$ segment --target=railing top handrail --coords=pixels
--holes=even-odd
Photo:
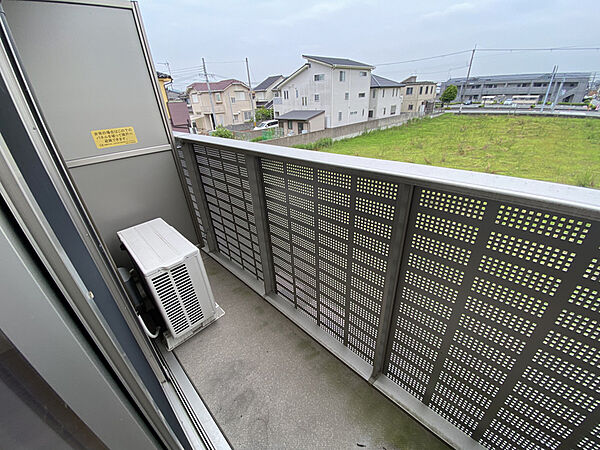
[[[600,220],[600,190],[529,179],[432,166],[323,152],[256,143],[180,132],[174,132],[175,138],[184,141],[227,148],[256,156],[280,159],[289,159],[305,163],[332,166],[350,171],[370,172],[394,178],[398,181],[425,187],[444,188],[468,194],[481,195],[488,198],[515,202],[541,208],[548,207],[553,211]]]

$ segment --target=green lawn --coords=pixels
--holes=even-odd
[[[372,132],[357,137],[336,142],[330,147],[320,150],[336,153],[462,169],[600,188],[600,120],[589,118],[529,117],[517,116],[460,116],[446,113],[438,118],[418,120],[404,126]]]

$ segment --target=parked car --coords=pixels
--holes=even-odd
[[[264,121],[257,125],[253,130],[257,131],[262,130],[266,130],[266,129],[278,127],[278,120],[274,119],[276,120],[270,120]]]
[[[473,103],[472,100],[467,100],[462,103],[465,105],[471,105]]]

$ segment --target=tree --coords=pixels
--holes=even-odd
[[[449,103],[455,99],[457,95],[458,91],[457,86],[453,85],[449,85],[444,91],[440,97],[440,100],[442,104],[442,108],[444,105],[444,103]]]
[[[212,137],[213,136],[232,139],[236,139],[234,133],[230,130],[222,126],[218,126],[214,131],[210,133]]]
[[[262,107],[256,110],[255,114],[255,118],[256,122],[260,122],[265,120],[269,120],[273,118],[273,110]]]

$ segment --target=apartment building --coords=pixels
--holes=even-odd
[[[400,114],[403,100],[402,90],[404,84],[373,74],[371,75],[369,102],[368,119],[378,119],[395,115]]]
[[[534,73],[532,74],[522,74],[500,75],[469,77],[468,84],[465,77],[449,79],[441,85],[441,93],[448,85],[456,85],[458,89],[458,95],[456,101],[481,101],[483,97],[493,98],[498,101],[511,100],[516,96],[527,96],[534,101],[543,101],[552,77],[552,73]],[[564,73],[556,73],[550,90],[549,99],[561,102],[582,102],[587,92],[592,74],[588,72],[566,72]]]
[[[411,76],[400,82],[404,85],[402,89],[403,100],[401,110],[401,112],[424,112],[428,102],[434,102],[436,95],[436,83],[432,81],[418,81],[416,76]]]
[[[273,88],[280,82],[284,79],[283,75],[276,75],[274,76],[270,76],[268,77],[260,83],[253,89],[255,101],[258,108],[264,107],[268,109],[272,109],[273,105],[273,99],[274,95]]]
[[[344,58],[327,57],[303,55],[307,62],[301,67],[274,87],[275,92],[273,102],[275,118],[292,111],[306,110],[317,111],[322,110],[325,114],[325,126],[330,128],[368,120],[369,98],[372,66],[367,64]]]
[[[186,88],[191,108],[191,120],[199,131],[213,130],[218,126],[224,126],[243,123],[253,120],[252,113],[252,100],[248,86],[239,80],[227,79],[210,84],[210,93],[208,83],[193,83]]]

